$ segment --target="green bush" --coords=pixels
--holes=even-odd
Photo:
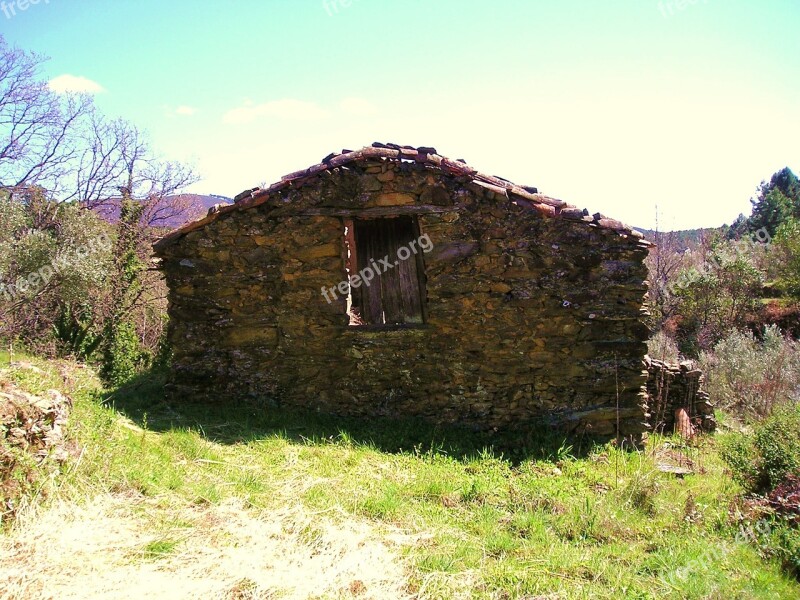
[[[75,310],[68,306],[63,308],[53,325],[53,333],[60,347],[61,353],[69,355],[83,361],[89,360],[102,342],[102,335],[96,331],[89,310]]]
[[[790,476],[800,474],[800,404],[794,403],[777,408],[770,417],[756,424],[752,433],[736,433],[723,438],[720,449],[721,455],[731,468],[735,478],[751,492],[765,492],[773,489]],[[767,527],[755,527],[757,544],[762,554],[767,557],[774,557],[781,561],[784,569],[795,577],[800,577],[800,531],[797,520],[776,514]]]
[[[791,403],[776,409],[770,417],[756,424],[752,434],[740,433],[731,435],[721,443],[721,455],[731,468],[735,477],[752,491],[762,491],[774,488],[789,475],[800,472],[800,403]]]
[[[759,478],[759,472],[756,463],[757,450],[752,436],[738,433],[723,437],[720,444],[720,451],[724,460],[731,468],[735,479],[748,488],[756,487],[756,482]]]
[[[150,355],[142,350],[140,342],[133,324],[129,322],[123,322],[112,327],[108,330],[101,369],[101,376],[107,384],[118,386],[124,384],[135,376],[141,370],[147,367],[150,361]]]
[[[761,476],[765,478],[770,488],[774,488],[789,475],[800,471],[800,403],[795,405],[783,407],[775,411],[772,416],[757,427],[755,433],[755,446],[758,452]]]
[[[81,316],[84,322],[101,322],[109,304],[107,291],[113,261],[109,226],[94,213],[72,203],[57,203],[42,189],[30,188],[24,196],[10,199],[7,194],[0,194],[0,339],[19,342],[40,353],[55,353],[62,349],[74,355],[69,339],[72,335],[57,320],[66,312]],[[87,332],[95,336],[98,331]]]
[[[658,360],[675,363],[681,360],[679,349],[675,339],[662,330],[654,334],[648,341],[648,355],[652,358]]]
[[[680,273],[673,285],[674,294],[677,301],[677,341],[682,353],[687,356],[696,357],[700,351],[710,349],[732,328],[741,328],[746,324],[747,316],[758,309],[758,297],[763,286],[763,275],[754,264],[755,248],[757,244],[746,241],[733,243],[715,240],[710,253],[699,266],[687,269]]]
[[[771,326],[765,328],[762,340],[756,340],[752,334],[735,331],[729,333],[715,345],[713,351],[701,353],[700,366],[705,374],[705,386],[717,408],[733,412],[742,417],[759,419],[769,415],[774,408],[787,400],[797,401],[800,388],[800,345],[795,341],[783,336],[777,327]]]
[[[776,553],[781,560],[784,568],[800,580],[800,530],[795,526],[783,526],[778,529],[774,545],[777,549]]]

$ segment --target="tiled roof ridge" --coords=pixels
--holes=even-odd
[[[435,148],[424,146],[416,147],[376,142],[359,150],[344,150],[340,153],[332,153],[311,167],[284,175],[279,181],[265,188],[253,188],[236,195],[233,205],[216,205],[210,209],[206,217],[186,224],[165,236],[154,245],[156,250],[163,248],[187,233],[201,228],[217,219],[220,215],[237,210],[246,210],[262,204],[270,195],[292,187],[298,187],[308,180],[322,173],[360,161],[372,159],[403,160],[428,165],[453,176],[470,178],[472,183],[505,197],[516,203],[533,209],[547,216],[558,217],[571,221],[584,222],[591,226],[612,230],[639,239],[643,238],[642,234],[621,222],[597,213],[591,216],[588,211],[539,193],[537,188],[517,185],[503,178],[484,174],[469,166],[463,159],[453,160],[438,154]]]

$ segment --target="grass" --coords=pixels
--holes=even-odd
[[[778,564],[762,557],[757,547],[737,539],[736,513],[741,489],[725,470],[712,437],[686,448],[678,440],[655,437],[643,452],[633,453],[585,439],[565,440],[549,431],[504,439],[462,431],[446,431],[418,423],[360,422],[251,406],[174,405],[163,401],[161,378],[150,374],[109,395],[101,395],[89,372],[35,362],[45,373],[12,368],[3,375],[34,391],[65,385],[76,400],[70,433],[83,449],[81,458],[72,462],[36,511],[48,511],[52,505],[90,507],[94,498],[123,499],[105,512],[111,521],[130,523],[133,540],[123,562],[178,569],[196,559],[198,546],[247,546],[239,538],[279,516],[279,527],[269,535],[318,558],[330,555],[330,568],[366,548],[384,558],[366,561],[336,587],[302,597],[339,598],[366,597],[469,598],[794,598],[800,596],[800,584],[782,573]],[[288,592],[270,588],[251,573],[238,573],[224,597],[284,597]],[[697,473],[681,479],[656,468],[665,456],[692,459]],[[402,589],[365,579],[383,563],[398,564]],[[219,532],[221,516],[244,525],[238,530]],[[25,537],[30,520],[4,534]],[[313,579],[310,567],[299,578]],[[329,569],[320,580],[335,580]]]

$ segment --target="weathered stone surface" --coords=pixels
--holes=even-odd
[[[259,398],[331,413],[364,416],[417,416],[439,423],[461,423],[483,429],[524,428],[536,420],[557,423],[569,430],[635,437],[647,429],[641,395],[646,379],[642,366],[647,334],[641,309],[646,289],[646,243],[583,218],[583,212],[565,207],[558,216],[553,203],[522,199],[518,205],[506,196],[513,185],[498,178],[480,176],[466,164],[403,148],[375,147],[349,160],[333,155],[319,172],[239,202],[247,208],[215,214],[214,219],[169,236],[157,246],[170,289],[170,337],[174,350],[172,387],[218,399]],[[379,209],[383,218],[393,214],[412,214],[420,234],[428,237],[434,249],[420,255],[424,273],[425,324],[417,327],[372,330],[348,327],[346,289],[323,295],[320,288],[332,290],[346,279],[344,233],[347,220]]]
[[[679,364],[666,363],[646,356],[644,362],[648,376],[646,387],[647,399],[648,422],[651,429],[658,432],[672,433],[676,425],[675,419],[676,411],[684,409],[695,430],[710,432],[716,429],[713,405],[709,401],[709,394],[702,389],[703,381],[702,371],[698,369],[693,361],[686,361]]]
[[[258,345],[276,345],[278,341],[278,333],[276,328],[272,327],[264,327],[262,328],[250,326],[235,329],[227,332],[224,336],[224,344],[231,347]]]
[[[43,396],[34,396],[23,391],[11,383],[5,383],[0,389],[0,433],[4,438],[4,443],[28,452],[39,462],[51,457],[60,462],[66,461],[68,454],[64,431],[72,406],[72,400],[56,390],[50,390]],[[14,464],[18,459],[11,454],[0,451],[0,475],[5,476],[11,473]]]
[[[374,205],[379,206],[397,206],[413,204],[415,203],[415,199],[413,195],[406,193],[388,192],[390,193],[385,193],[377,194],[374,198]]]

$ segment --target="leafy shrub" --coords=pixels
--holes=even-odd
[[[59,338],[57,319],[65,311],[85,315],[87,321],[98,321],[105,310],[108,282],[112,260],[108,225],[93,213],[74,204],[54,202],[42,189],[30,188],[25,196],[12,199],[0,193],[0,338],[20,341],[33,350],[50,353],[64,340]]]
[[[731,468],[735,479],[747,488],[756,487],[755,483],[759,478],[759,472],[756,462],[757,450],[752,436],[737,433],[722,438],[720,445],[720,451],[724,460]]]
[[[774,241],[774,246],[777,256],[774,262],[778,277],[777,286],[784,291],[796,298],[800,297],[800,221],[794,218],[789,218],[778,228]]]
[[[102,341],[102,337],[94,328],[89,311],[76,311],[69,307],[65,307],[54,322],[53,327],[54,336],[60,345],[63,353],[73,356],[81,360],[85,361],[92,357]],[[89,313],[88,319],[86,313]]]
[[[149,364],[150,355],[142,350],[141,345],[134,326],[129,322],[124,322],[112,327],[108,330],[101,369],[101,375],[105,382],[111,385],[122,385],[134,377],[138,372]]]
[[[769,499],[784,493],[780,489],[774,489],[782,483],[795,481],[800,474],[800,403],[788,403],[774,410],[771,416],[755,424],[753,433],[736,433],[723,438],[719,453],[731,468],[735,478],[751,492],[765,492],[772,489]],[[791,515],[782,515],[780,509],[766,527],[751,523],[748,528],[753,532],[754,540],[763,556],[778,558],[786,572],[800,579],[800,531],[796,518]]]
[[[713,401],[719,408],[731,411],[748,418],[761,418],[770,414],[774,407],[786,401],[796,401],[800,396],[800,346],[797,342],[783,336],[776,326],[768,326],[764,332],[763,339],[759,341],[752,334],[733,331],[716,344],[712,352],[703,352],[700,357],[700,365],[705,373],[705,386]]]
[[[771,417],[758,426],[755,432],[755,446],[759,454],[761,475],[766,478],[771,488],[775,487],[789,475],[800,471],[800,403],[793,406],[789,406],[778,409]]]
[[[747,316],[758,308],[758,296],[763,286],[763,275],[754,264],[754,243],[748,241],[728,242],[717,240],[711,250],[710,254],[698,268],[692,268],[682,271],[673,285],[676,298],[678,302],[677,311],[678,324],[677,338],[680,349],[685,355],[695,357],[702,350],[709,350],[733,327],[744,327]]]
[[[676,341],[666,331],[660,330],[648,340],[648,354],[651,358],[662,361],[675,363],[680,361],[680,353]]]
[[[784,568],[800,580],[800,531],[797,527],[785,526],[778,529],[775,536],[777,538],[774,544],[777,550],[775,553],[781,560]]]
[[[761,491],[773,488],[789,476],[800,472],[800,403],[791,403],[776,409],[770,417],[755,424],[753,434],[739,433],[733,434],[721,443],[721,455],[732,469],[735,477],[752,491]]]

